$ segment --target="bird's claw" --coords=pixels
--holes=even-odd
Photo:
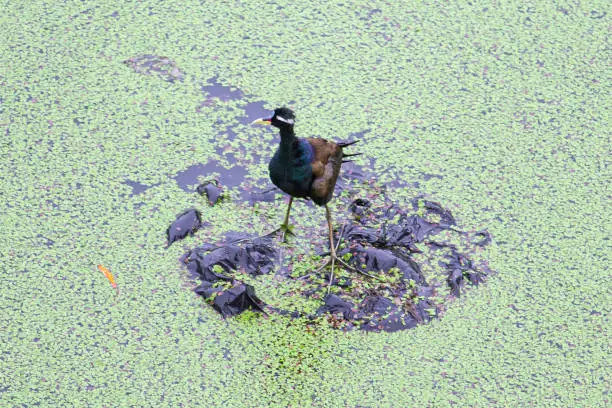
[[[332,268],[331,269],[330,281],[328,287],[328,294],[333,281],[334,269],[334,263],[341,265],[346,269],[350,271],[358,273],[371,278],[376,278],[376,277],[368,273],[355,268],[346,263],[343,259],[339,258],[336,254],[340,244],[343,234],[345,225],[343,225],[339,235],[338,241],[337,241],[335,246],[331,248],[334,251],[328,253],[329,259],[325,262],[318,268],[314,271],[298,278],[299,279],[304,279],[311,275],[320,271],[326,267],[331,264]]]
[[[281,238],[281,242],[286,242],[286,236],[289,235],[295,235],[293,232],[293,225],[289,224],[282,224],[279,230],[282,231]]]
[[[333,282],[334,276],[334,264],[336,262],[344,268],[350,271],[359,273],[363,275],[371,278],[375,278],[375,276],[368,274],[368,273],[355,268],[349,265],[340,258],[334,254],[330,254],[328,260],[324,263],[313,273],[317,273],[326,267],[331,264],[331,269],[329,282],[327,290],[327,293],[330,293],[331,286]]]
[[[294,229],[294,225],[290,224],[281,224],[280,228],[278,229],[280,230],[287,233],[291,235],[294,235],[293,231]]]
[[[358,273],[371,278],[376,278],[376,277],[364,271],[362,271],[346,263],[345,261],[338,257],[330,254],[328,260],[323,263],[320,267],[316,269],[313,273],[317,273],[332,263],[332,261],[340,265],[344,268],[350,271]]]
[[[335,255],[329,254],[328,256],[329,258],[318,268],[314,271],[307,274],[299,277],[298,280],[306,279],[308,277],[319,272],[329,265],[331,264],[332,268],[331,269],[330,278],[328,286],[328,293],[330,292],[331,286],[333,282],[334,274],[334,263],[341,265],[344,269],[361,274],[370,278],[378,279],[378,278],[364,271],[362,271],[348,264],[343,260]]]
[[[286,236],[289,235],[295,235],[293,231],[294,230],[294,226],[290,224],[282,224],[280,227],[273,231],[265,235],[268,236],[275,235],[279,233],[280,231],[281,235],[281,242],[286,242]]]

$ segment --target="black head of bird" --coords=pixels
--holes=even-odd
[[[271,125],[280,129],[287,128],[292,128],[295,122],[295,116],[294,112],[290,109],[285,107],[281,107],[274,110],[270,117],[258,119],[253,123],[262,124],[266,124]]]
[[[282,107],[274,110],[270,116],[255,120],[252,124],[260,124],[271,125],[279,128],[281,139],[278,147],[269,164],[269,174],[272,181],[275,185],[290,196],[289,203],[284,222],[280,229],[283,233],[283,241],[287,232],[291,233],[291,228],[288,222],[292,203],[294,197],[310,199],[318,205],[325,206],[329,232],[330,246],[330,260],[319,269],[331,263],[332,269],[330,284],[333,278],[333,268],[335,260],[350,269],[355,270],[336,256],[330,208],[326,205],[332,198],[335,186],[344,158],[355,154],[345,154],[342,149],[357,142],[333,142],[320,138],[297,138],[294,132],[295,114],[290,108]]]

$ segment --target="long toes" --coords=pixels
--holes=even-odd
[[[318,273],[329,265],[332,265],[330,277],[330,282],[328,286],[328,293],[329,291],[329,286],[331,286],[334,274],[334,263],[337,262],[340,267],[348,270],[352,272],[355,272],[373,279],[380,279],[364,271],[362,271],[348,264],[340,258],[336,256],[330,254],[327,259],[322,265],[312,272],[297,279],[304,279],[307,277]]]
[[[316,273],[317,273],[326,267],[331,263],[331,259],[330,259],[324,263],[318,268],[313,272]]]
[[[292,229],[286,229],[288,230],[284,230],[283,233],[284,234],[288,235],[295,236],[295,234]]]
[[[283,232],[284,234],[295,235],[293,231],[294,230],[294,226],[290,224],[282,224],[279,228],[279,230]]]

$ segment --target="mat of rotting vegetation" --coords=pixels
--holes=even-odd
[[[205,244],[193,249],[182,258],[192,276],[203,281],[195,290],[225,317],[236,315],[248,309],[314,319],[324,314],[332,327],[347,329],[356,327],[371,331],[394,331],[411,328],[439,316],[450,300],[459,296],[466,285],[478,285],[490,274],[485,260],[473,261],[471,256],[491,241],[488,231],[467,232],[459,229],[451,213],[439,204],[417,197],[405,203],[392,202],[388,197],[393,194],[387,186],[377,186],[367,183],[374,178],[356,165],[344,165],[350,169],[340,179],[336,193],[340,202],[336,216],[342,220],[335,238],[339,256],[357,270],[348,272],[337,265],[332,278],[329,268],[297,267],[304,257],[311,257],[307,249],[285,246],[289,255],[283,258],[278,236],[274,233],[259,237],[244,233],[229,233],[223,242]],[[313,315],[300,310],[286,310],[266,303],[255,294],[262,281],[253,277],[274,273],[277,285],[286,285],[288,279],[294,283],[284,296],[319,300],[321,305]],[[180,214],[168,230],[168,244],[202,229],[200,211],[193,209]],[[197,190],[212,205],[222,205],[222,188],[216,180],[201,184]],[[325,242],[324,231],[302,232],[320,237]],[[250,284],[242,280],[248,275]],[[297,298],[293,305],[302,303]],[[250,199],[258,200],[256,193]]]

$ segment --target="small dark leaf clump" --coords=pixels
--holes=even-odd
[[[243,237],[242,239],[234,237],[226,244],[218,247],[206,244],[189,252],[184,258],[188,271],[203,282],[194,290],[210,302],[213,307],[225,317],[236,315],[248,309],[264,312],[263,303],[258,299],[252,286],[235,279],[231,275],[232,271],[240,270],[245,271],[252,275],[258,275],[270,273],[278,256],[278,251],[271,243],[270,237],[257,238],[253,240]],[[250,241],[242,247],[237,244],[242,241]]]
[[[228,273],[235,270],[241,270],[253,275],[269,274],[273,269],[274,263],[278,256],[278,249],[272,244],[272,240],[268,237],[251,239],[246,238],[238,239],[232,239],[228,242],[219,246],[204,245],[191,251],[187,257],[188,269],[204,279],[208,279],[208,274],[219,268]],[[248,245],[240,246],[239,244],[248,240]]]
[[[190,209],[180,214],[167,230],[167,234],[168,246],[170,246],[173,242],[184,239],[187,235],[193,235],[202,225],[201,214],[198,210]]]
[[[255,294],[254,288],[250,285],[238,282],[226,291],[215,287],[201,285],[194,291],[210,301],[212,307],[220,313],[224,318],[237,315],[248,309],[266,313],[262,307],[263,303]]]
[[[196,190],[199,194],[206,197],[209,203],[209,205],[213,206],[222,200],[223,189],[217,180],[213,180],[204,183],[198,186]]]

